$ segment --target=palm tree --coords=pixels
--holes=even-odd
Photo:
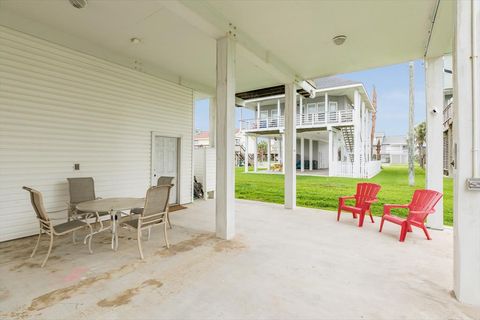
[[[425,153],[426,131],[426,123],[422,122],[415,127],[415,143],[418,150],[419,159],[419,163],[422,169],[424,169],[426,160]]]
[[[266,160],[267,150],[267,143],[266,141],[262,141],[257,144],[257,149],[258,155],[259,155],[262,162]]]

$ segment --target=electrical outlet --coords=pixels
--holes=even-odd
[[[80,164],[76,163],[75,165],[74,163],[74,170],[77,170],[75,171],[80,170]]]

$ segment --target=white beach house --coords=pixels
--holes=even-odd
[[[375,112],[367,92],[362,83],[336,77],[318,78],[313,82],[316,88],[311,95],[304,91],[300,90],[296,104],[296,129],[297,133],[296,146],[296,169],[301,173],[334,176],[359,177],[370,178],[377,174],[380,170],[380,163],[371,159],[370,137],[372,128],[372,113]],[[241,128],[247,137],[246,149],[248,154],[253,154],[253,168],[256,173],[258,168],[257,143],[260,139],[267,140],[267,168],[271,171],[271,151],[272,141],[278,143],[280,151],[278,161],[282,165],[284,161],[285,141],[285,98],[283,86],[247,92],[237,93],[236,97],[244,99],[244,106],[254,111],[254,118],[241,120]]]

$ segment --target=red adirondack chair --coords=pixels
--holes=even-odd
[[[358,214],[360,217],[358,226],[362,228],[365,216],[368,211],[372,223],[374,223],[373,217],[371,213],[370,207],[372,203],[373,203],[379,200],[376,197],[381,187],[380,185],[371,183],[357,183],[357,190],[355,196],[347,196],[339,197],[339,202],[337,220],[338,222],[342,211],[347,211],[352,213],[355,220]],[[351,206],[346,204],[346,200],[355,198],[355,205]]]
[[[399,241],[403,242],[405,240],[407,233],[412,231],[412,226],[420,228],[423,230],[428,240],[432,240],[424,223],[427,216],[435,212],[434,207],[442,197],[442,193],[432,190],[416,190],[410,203],[405,205],[385,204],[384,206],[384,210],[379,231],[381,232],[385,220],[396,224],[401,225],[400,237]],[[391,215],[391,208],[403,208],[408,209],[408,214],[407,219]]]

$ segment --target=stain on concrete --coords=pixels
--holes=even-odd
[[[136,270],[140,264],[144,263],[142,260],[134,263],[128,264],[101,274],[80,281],[68,287],[57,289],[33,299],[30,305],[26,310],[29,311],[40,311],[57,303],[70,298],[78,292],[84,290],[100,281],[107,280],[123,275]]]
[[[6,300],[10,295],[10,293],[8,289],[0,289],[0,301]]]
[[[121,293],[110,299],[106,299],[100,300],[97,304],[98,306],[106,308],[107,307],[116,307],[130,303],[134,296],[138,294],[142,289],[150,286],[159,288],[164,284],[160,281],[155,279],[150,279],[143,282],[139,286],[125,290]]]
[[[196,248],[204,245],[208,242],[215,240],[215,235],[212,233],[207,233],[205,234],[199,234],[190,239],[182,241],[178,243],[172,245],[167,249],[163,249],[157,252],[156,255],[161,256],[171,256],[175,255],[179,253],[190,251]]]
[[[235,239],[233,240],[219,240],[214,246],[214,250],[217,252],[221,252],[237,250],[241,250],[246,248],[246,245],[240,241]]]

